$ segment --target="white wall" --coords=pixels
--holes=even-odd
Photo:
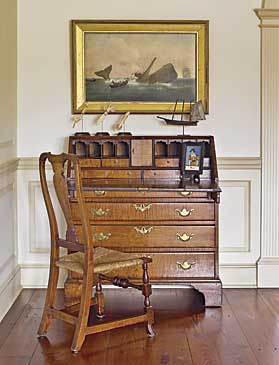
[[[16,216],[16,169],[17,165],[16,152],[17,107],[17,4],[16,0],[2,0],[0,6],[0,47],[1,51],[0,64],[0,172],[0,225],[1,237],[0,242],[1,246],[0,255],[0,320],[7,311],[21,289],[20,284],[20,272],[17,263],[17,239]]]
[[[43,151],[59,152],[67,149],[67,137],[73,133],[71,118],[70,19],[210,19],[210,113],[206,121],[186,130],[192,134],[211,134],[215,136],[222,188],[220,218],[221,274],[224,284],[228,286],[256,286],[256,263],[260,255],[260,182],[261,170],[260,147],[260,42],[258,21],[252,9],[260,7],[261,0],[182,0],[164,1],[160,0],[146,1],[124,0],[120,1],[72,0],[19,0],[18,21],[18,155],[21,157],[18,176],[19,186],[19,236],[20,262],[22,266],[22,281],[24,286],[43,285],[47,272],[49,243],[46,218],[37,223],[35,218],[46,213],[42,201],[38,196],[39,192],[37,162],[35,158]],[[178,128],[162,126],[153,115],[134,115],[129,118],[126,128],[136,134],[173,134],[182,133]],[[85,116],[85,129],[93,133],[98,129],[93,123],[97,116]],[[105,122],[105,129],[110,130],[118,116],[109,116]]]
[[[70,30],[69,20],[75,19],[210,19],[210,113],[206,122],[201,122],[198,128],[189,128],[189,133],[200,133],[213,134],[216,138],[217,152],[220,157],[241,156],[260,156],[260,79],[259,34],[257,18],[252,10],[260,5],[260,0],[221,0],[175,0],[171,1],[153,0],[131,1],[61,0],[19,0],[18,59],[19,106],[18,151],[20,157],[37,156],[43,150],[60,151],[66,148],[66,137],[72,133],[70,116],[71,111]],[[142,116],[136,115],[129,118],[127,128],[136,134],[165,134],[182,132],[176,128],[162,126],[155,116],[146,115]],[[86,119],[86,130],[92,132],[97,129],[93,124],[95,117],[89,115]],[[117,117],[111,116],[105,123],[105,128],[109,130]]]

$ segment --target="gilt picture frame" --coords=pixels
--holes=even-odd
[[[102,113],[111,104],[114,113],[123,113],[128,111],[132,113],[173,113],[175,102],[178,101],[175,113],[181,113],[184,100],[184,111],[189,112],[191,102],[201,100],[206,113],[208,113],[208,46],[209,24],[208,20],[192,21],[163,21],[85,20],[72,20],[72,113]]]

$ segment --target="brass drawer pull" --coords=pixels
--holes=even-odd
[[[186,208],[181,209],[183,210],[176,209],[176,211],[180,216],[185,217],[190,216],[194,210],[194,209],[187,210]]]
[[[135,204],[133,205],[136,210],[142,212],[147,211],[145,210],[150,210],[150,209],[152,205],[151,203],[147,204],[142,203],[140,204]]]
[[[140,234],[145,235],[150,233],[153,229],[153,227],[151,226],[147,227],[144,226],[140,227],[134,227],[135,231]]]
[[[103,191],[97,190],[99,191],[94,191],[95,195],[98,196],[103,196],[107,193],[104,191]]]
[[[188,196],[192,195],[192,192],[185,191],[181,191],[179,194],[182,196]]]
[[[100,234],[94,233],[93,236],[96,240],[101,241],[107,240],[111,237],[111,233],[104,234],[102,231]]]
[[[187,233],[183,233],[181,236],[178,232],[176,235],[178,240],[185,242],[189,241],[193,238],[194,234],[192,233],[191,233],[188,235]]]
[[[193,267],[192,266],[196,264],[195,262],[189,263],[186,261],[182,262],[184,263],[177,262],[178,267],[184,270],[189,270]]]
[[[92,209],[93,214],[99,217],[106,215],[110,212],[110,209],[103,210],[102,208],[97,209],[93,208]]]

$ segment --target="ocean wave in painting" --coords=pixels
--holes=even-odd
[[[189,102],[196,99],[196,90],[195,79],[182,78],[178,78],[174,81],[169,83],[140,83],[131,79],[125,84],[123,80],[117,79],[114,80],[116,87],[112,87],[112,84],[110,80],[96,79],[86,79],[86,101],[104,102],[108,101],[117,102],[174,102],[177,100],[185,100]]]

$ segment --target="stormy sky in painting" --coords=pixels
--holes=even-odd
[[[87,33],[85,36],[85,73],[86,77],[95,77],[94,72],[103,69],[109,65],[112,65],[111,78],[124,78],[129,77],[136,72],[143,72],[151,62],[155,56],[157,59],[151,70],[151,74],[167,63],[172,63],[176,70],[179,78],[183,76],[183,70],[188,67],[190,71],[190,77],[195,77],[195,34],[130,34],[120,33],[116,34],[106,33]]]

